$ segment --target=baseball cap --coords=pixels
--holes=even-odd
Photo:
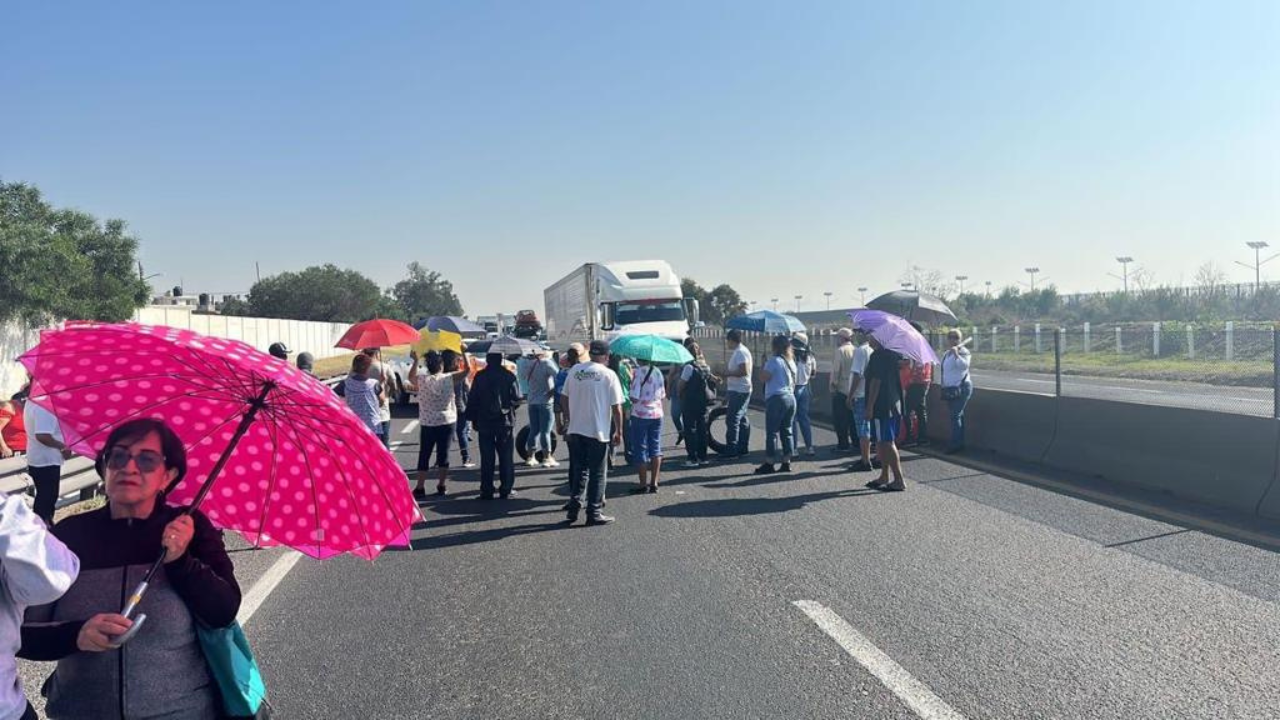
[[[608,343],[602,340],[592,340],[589,346],[589,356],[606,356],[610,354],[610,351]]]
[[[853,335],[853,331],[848,328],[840,328],[837,332],[838,337],[845,339],[851,339]]]

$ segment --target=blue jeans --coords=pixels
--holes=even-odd
[[[589,517],[600,515],[604,498],[607,479],[606,459],[609,443],[600,441],[596,438],[571,433],[567,438],[571,458],[570,471],[570,514],[575,516],[584,505],[585,492],[585,506]]]
[[[459,417],[456,424],[456,437],[462,460],[464,464],[470,462],[469,444],[471,437],[471,431],[469,422],[459,412]]]
[[[973,393],[973,382],[965,380],[960,386],[960,395],[958,399],[948,401],[948,407],[951,421],[950,449],[962,449],[965,444],[964,419],[965,408]]]
[[[631,461],[637,465],[646,465],[654,459],[662,456],[661,440],[662,426],[662,418],[649,419],[632,416],[629,424],[631,436]]]
[[[812,396],[811,386],[807,384],[796,388],[795,393],[796,410],[792,430],[793,441],[803,437],[805,448],[813,449],[812,426],[810,416],[810,407]]]
[[[390,442],[389,438],[391,423],[389,422],[380,422],[378,425],[377,435],[385,447],[389,448]]]
[[[550,404],[540,405],[530,404],[528,408],[529,422],[529,432],[527,438],[527,450],[529,455],[533,455],[535,448],[540,449],[550,455],[552,448],[552,408]]]
[[[727,411],[725,416],[726,426],[726,445],[730,455],[745,455],[748,450],[751,428],[747,412],[751,394],[731,391],[727,393]]]
[[[678,438],[684,434],[684,426],[682,410],[682,401],[678,393],[671,396],[670,401],[670,415],[672,419],[672,423],[676,430]]]
[[[794,453],[794,441],[792,431],[796,413],[796,397],[789,392],[769,397],[766,402],[766,462],[774,462],[776,455],[776,439],[781,439],[782,462],[788,462]]]

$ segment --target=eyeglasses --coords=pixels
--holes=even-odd
[[[150,473],[164,466],[165,457],[159,453],[147,450],[141,451],[135,455],[122,447],[114,447],[109,451],[106,462],[108,468],[112,470],[121,470],[127,467],[131,458],[135,462],[140,473]]]

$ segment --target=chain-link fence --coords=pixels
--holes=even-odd
[[[1121,401],[1276,417],[1277,371],[1276,334],[1272,327],[1229,323],[1214,326],[1173,323],[1141,324],[1067,327],[1023,326],[967,329],[968,345],[973,354],[973,377],[977,387]],[[945,333],[931,334],[936,347],[943,350]]]

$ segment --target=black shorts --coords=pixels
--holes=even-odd
[[[450,446],[455,430],[455,424],[420,427],[420,445],[416,470],[425,471],[430,469],[430,457],[434,448],[436,454],[435,468],[448,468]]]

